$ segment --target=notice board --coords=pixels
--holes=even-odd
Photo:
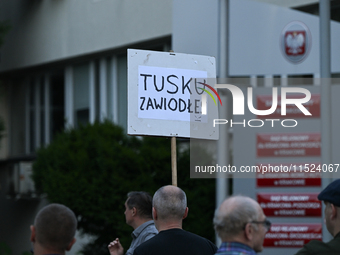
[[[144,135],[177,137],[207,139],[218,140],[218,127],[213,127],[213,120],[218,118],[218,107],[214,98],[206,97],[207,93],[210,95],[209,88],[211,89],[215,86],[216,70],[215,57],[167,52],[162,52],[128,49],[128,135]]]

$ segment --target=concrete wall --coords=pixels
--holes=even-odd
[[[212,56],[218,58],[218,48],[219,32],[218,30],[219,26],[218,22],[219,16],[219,1],[193,0],[174,0],[173,2],[172,25],[173,30],[172,41],[172,48],[175,52],[193,54]]]
[[[0,14],[1,20],[10,20],[12,27],[1,50],[0,72],[13,69],[37,65],[78,56],[85,54],[103,51],[170,35],[172,31],[171,23],[172,15],[172,0],[145,0],[141,1],[111,0],[70,0],[64,1],[42,0],[0,0]]]

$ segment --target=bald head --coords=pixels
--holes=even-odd
[[[158,220],[182,220],[186,210],[187,206],[187,200],[185,192],[181,189],[174,186],[170,185],[168,186],[164,186],[157,190],[153,198],[153,206],[157,212]]]
[[[248,197],[242,196],[232,196],[224,201],[216,212],[214,219],[214,226],[215,230],[222,240],[226,240],[238,235],[243,229],[246,223],[258,220],[261,208],[258,203],[254,200]]]

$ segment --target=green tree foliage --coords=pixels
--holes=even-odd
[[[9,246],[4,242],[0,242],[0,255],[12,255],[12,252]],[[29,251],[26,251],[22,252],[22,255],[29,255],[32,253]]]
[[[134,190],[144,190],[152,194],[161,186],[171,184],[171,163],[170,140],[166,138],[145,137],[141,139],[125,135],[122,128],[107,121],[103,123],[97,123],[66,131],[56,137],[50,145],[39,150],[37,154],[37,159],[33,167],[33,177],[37,190],[47,194],[49,201],[68,205],[78,216],[80,231],[93,235],[97,238],[83,249],[83,254],[108,254],[107,247],[108,243],[119,236],[126,251],[131,243],[131,233],[133,229],[125,223],[124,206],[127,192]],[[214,237],[212,222],[215,205],[215,183],[213,179],[190,179],[189,166],[190,158],[188,150],[178,155],[178,184],[188,195],[189,216],[184,222],[185,229],[206,237],[213,241]]]
[[[4,38],[7,33],[10,29],[10,26],[8,21],[3,21],[1,22],[0,23],[0,47],[4,42]]]
[[[12,253],[10,248],[6,243],[2,242],[0,242],[0,255],[11,255]]]

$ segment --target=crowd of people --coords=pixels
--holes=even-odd
[[[188,215],[187,198],[185,192],[180,188],[170,185],[159,188],[152,198],[147,192],[132,192],[128,193],[124,212],[127,224],[133,228],[131,245],[125,254],[132,255],[204,255],[253,255],[263,250],[264,239],[272,224],[266,217],[260,205],[252,198],[240,195],[228,197],[216,210],[213,222],[215,230],[222,242],[218,249],[210,240],[183,229],[182,222]],[[75,236],[77,225],[77,219],[72,210],[62,204],[50,204],[42,209],[37,215],[31,229],[31,238],[34,254],[39,255],[61,255],[68,251],[76,241]],[[340,254],[340,179],[332,182],[318,195],[318,199],[325,203],[325,223],[329,232],[334,238],[326,243],[313,239],[295,254],[300,255],[319,255],[324,254],[331,255]],[[108,255],[124,255],[124,249],[117,237],[108,246]]]

